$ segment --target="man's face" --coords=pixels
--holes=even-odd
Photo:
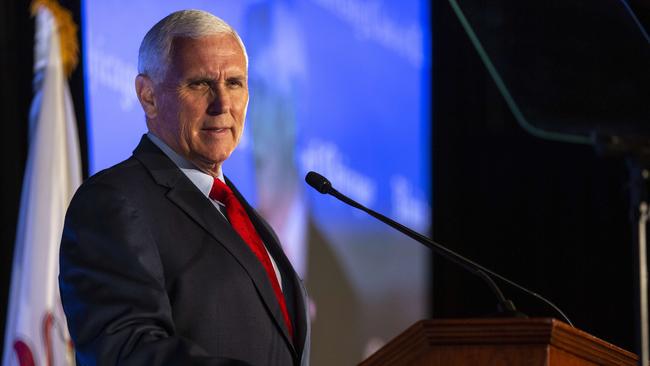
[[[223,162],[228,158],[239,142],[243,130],[248,100],[247,72],[245,57],[240,45],[232,35],[222,34],[195,38],[177,38],[173,41],[170,64],[162,82],[155,84],[153,88],[155,111],[153,115],[148,115],[150,129],[173,149],[202,169],[214,174],[218,173]]]

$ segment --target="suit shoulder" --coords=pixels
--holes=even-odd
[[[81,196],[93,195],[101,192],[104,193],[111,191],[126,196],[137,195],[142,189],[146,189],[154,183],[150,174],[138,160],[132,156],[128,159],[121,162],[113,166],[98,172],[84,181],[75,194],[73,200],[78,200]]]

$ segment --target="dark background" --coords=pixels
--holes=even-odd
[[[518,126],[446,1],[434,1],[433,34],[434,38],[433,177],[433,233],[434,239],[550,299],[564,311],[577,327],[629,350],[635,350],[635,262],[628,199],[627,167],[624,158],[602,158],[589,146],[546,141],[530,136]],[[494,297],[481,280],[436,257],[433,273],[433,317],[467,317],[488,315],[496,311]],[[531,317],[560,316],[539,301],[507,285],[502,285],[507,297],[513,300],[519,309]],[[640,2],[631,2],[647,29],[650,7]],[[504,43],[517,36],[517,29],[505,29]],[[545,14],[550,23],[556,14]]]
[[[460,26],[447,1],[432,1],[433,47],[433,227],[434,239],[549,298],[565,311],[577,327],[629,350],[634,350],[635,259],[629,218],[627,172],[623,158],[604,158],[595,153],[593,147],[545,141],[530,136],[517,125]],[[0,225],[0,329],[4,329],[6,307],[22,179],[27,153],[27,122],[32,93],[31,86],[33,58],[33,24],[26,1],[6,0],[0,3],[0,109],[3,125],[0,155],[2,207]],[[433,317],[457,317],[484,316],[495,312],[495,301],[483,282],[437,257],[433,261]],[[81,62],[70,81],[79,127],[82,152],[86,150],[82,66]],[[559,316],[546,306],[519,291],[504,285],[503,289],[522,311],[531,316]],[[630,2],[647,28],[650,18],[650,6],[638,0]],[[80,1],[60,1],[74,13],[76,23],[80,24]],[[83,156],[85,174],[88,156]]]

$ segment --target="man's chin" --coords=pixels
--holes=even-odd
[[[203,154],[195,156],[191,161],[200,169],[207,172],[214,173],[219,173],[221,169],[221,166],[225,160],[227,160],[231,153],[221,152],[222,153],[210,154]]]

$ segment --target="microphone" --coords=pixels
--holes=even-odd
[[[305,181],[312,187],[322,194],[328,194],[332,188],[332,186],[328,179],[317,173],[312,171],[310,171],[305,177]]]
[[[526,317],[526,315],[518,311],[511,300],[506,299],[502,292],[492,278],[492,276],[534,297],[539,299],[548,305],[560,315],[564,321],[573,327],[573,325],[569,318],[554,304],[542,296],[484,267],[437,243],[417,232],[389,218],[362,205],[337,191],[332,185],[328,179],[316,172],[310,171],[305,177],[305,182],[322,194],[329,194],[349,205],[363,211],[424,245],[443,257],[483,279],[488,285],[499,301],[498,308],[499,312],[505,316],[520,317]]]

